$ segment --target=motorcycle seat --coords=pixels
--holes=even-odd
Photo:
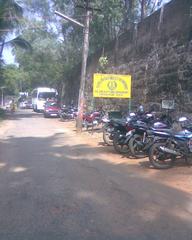
[[[115,124],[124,125],[126,125],[126,121],[123,119],[111,119],[111,122]]]

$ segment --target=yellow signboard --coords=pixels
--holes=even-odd
[[[131,98],[131,75],[125,75],[105,74],[100,74],[96,73],[98,74],[94,74],[93,83],[93,97],[104,98]]]

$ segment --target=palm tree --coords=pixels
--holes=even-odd
[[[30,49],[31,47],[29,43],[25,40],[20,37],[19,36],[9,41],[6,41],[6,38],[8,34],[12,32],[19,27],[19,21],[21,17],[22,19],[23,14],[23,10],[16,0],[0,0],[0,60],[2,57],[3,50],[6,45],[13,45],[11,46],[17,45],[21,47],[26,49]]]

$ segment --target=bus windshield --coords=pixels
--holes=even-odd
[[[55,98],[56,97],[56,93],[54,92],[41,92],[38,94],[38,98],[45,99],[49,99],[47,98],[51,99],[49,98]]]

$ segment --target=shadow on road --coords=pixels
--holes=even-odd
[[[41,113],[36,113],[32,111],[34,110],[25,109],[27,110],[17,110],[17,111],[13,113],[9,112],[7,112],[5,118],[6,116],[6,120],[18,120],[28,118],[42,118],[43,116],[43,114]]]
[[[1,142],[0,147],[0,216],[0,240],[32,240],[36,239],[47,240],[79,239],[120,240],[179,239],[190,240],[192,235],[191,225],[192,221],[192,214],[191,195],[158,182],[155,177],[150,178],[137,172],[123,164],[113,164],[102,157],[99,149],[91,147],[87,144],[65,144],[65,134],[56,134],[50,137],[36,137],[10,138]]]

